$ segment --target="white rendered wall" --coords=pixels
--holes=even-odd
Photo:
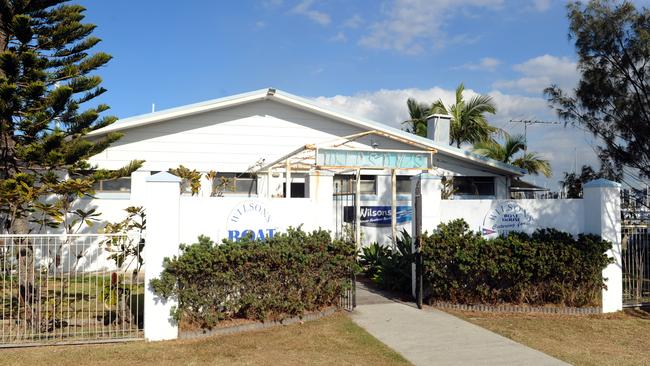
[[[196,242],[199,235],[209,236],[213,241],[218,242],[228,237],[228,220],[233,211],[243,204],[254,202],[263,205],[268,211],[271,217],[271,227],[252,226],[248,229],[265,229],[272,228],[280,232],[285,231],[290,226],[296,228],[301,225],[304,231],[310,231],[327,224],[319,225],[318,218],[325,219],[323,214],[317,211],[309,198],[298,199],[272,198],[273,199],[258,198],[220,197],[206,198],[181,196],[180,203],[181,222],[180,229],[180,242],[189,244]]]
[[[527,226],[531,231],[538,228],[552,228],[576,234],[585,232],[584,221],[584,203],[582,199],[544,200],[523,199],[521,200],[442,200],[440,206],[441,222],[446,223],[455,219],[462,218],[467,222],[472,230],[479,231],[484,225],[487,215],[494,209],[506,202],[515,202],[534,218],[532,225]],[[425,227],[425,229],[431,231],[436,227]]]

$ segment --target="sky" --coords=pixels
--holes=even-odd
[[[114,59],[99,72],[108,91],[100,100],[110,105],[112,114],[122,118],[150,112],[153,104],[159,110],[269,87],[310,98],[322,104],[396,127],[409,117],[405,101],[410,97],[429,104],[441,98],[447,104],[452,103],[455,87],[462,82],[466,85],[466,99],[477,93],[491,95],[498,106],[496,115],[488,116],[491,123],[512,134],[523,133],[523,126],[509,120],[558,121],[542,93],[545,87],[555,84],[570,90],[579,79],[574,48],[569,38],[565,0],[316,0],[184,1],[122,0],[100,1],[80,0],[87,9],[87,21],[98,25],[95,34],[104,41],[95,48],[113,55]],[[529,181],[555,190],[564,173],[584,164],[599,166],[594,151],[595,141],[587,132],[561,124],[541,124],[528,127],[528,149],[551,161],[554,174],[551,178],[527,177]]]

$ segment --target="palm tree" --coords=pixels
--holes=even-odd
[[[405,131],[424,137],[428,136],[427,135],[427,117],[430,115],[431,107],[423,103],[418,103],[415,99],[409,98],[407,101],[408,110],[409,110],[410,119],[401,123],[405,125]]]
[[[475,144],[473,151],[478,154],[489,158],[516,166],[527,170],[529,174],[539,175],[540,173],[549,178],[552,174],[550,164],[548,160],[543,159],[535,153],[529,152],[525,152],[517,158],[514,156],[520,151],[525,150],[526,142],[523,135],[516,135],[512,136],[506,136],[503,146],[495,141],[483,141]]]
[[[494,133],[501,133],[500,129],[489,125],[484,115],[485,113],[496,114],[496,108],[491,96],[479,95],[472,97],[467,103],[463,97],[464,85],[462,82],[456,89],[456,97],[455,104],[446,107],[441,99],[434,103],[429,113],[447,114],[452,116],[450,130],[450,145],[455,144],[459,149],[462,143],[474,144],[491,139]]]

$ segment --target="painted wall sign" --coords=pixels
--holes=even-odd
[[[511,201],[506,201],[499,204],[488,212],[485,217],[481,229],[482,235],[487,236],[505,235],[512,231],[528,232],[535,227],[535,223],[533,217],[523,208],[515,202]]]
[[[411,169],[426,169],[430,168],[430,153],[401,151],[384,151],[378,150],[374,151],[354,150],[332,149],[318,149],[317,156],[317,165],[345,167],[353,166],[357,167]]]
[[[374,227],[391,227],[391,206],[361,206],[361,226]],[[412,220],[413,211],[411,206],[397,206],[396,219],[398,225],[404,224]],[[354,210],[354,206],[345,206],[344,211],[344,221],[347,223],[353,223],[355,214]]]
[[[228,232],[228,239],[238,241],[250,235],[253,239],[259,239],[264,240],[273,237],[277,230],[273,223],[271,212],[263,203],[253,200],[238,203],[231,211],[227,219],[227,223],[226,227]]]

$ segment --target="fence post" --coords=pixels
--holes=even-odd
[[[170,316],[170,309],[177,303],[171,300],[165,301],[154,294],[149,284],[150,280],[159,276],[163,269],[162,265],[164,257],[171,257],[178,254],[179,246],[179,227],[180,185],[181,179],[167,172],[160,172],[146,179],[146,188],[145,205],[147,217],[146,246],[144,250],[145,268],[145,310],[144,335],[147,340],[152,341],[174,339],[178,338],[178,325]]]
[[[144,171],[138,170],[131,173],[131,188],[130,199],[133,204],[137,206],[143,205],[146,194],[147,184],[147,179],[150,175],[150,171]]]
[[[609,257],[614,259],[613,263],[607,266],[602,272],[607,288],[602,291],[602,311],[606,313],[620,311],[623,304],[621,246],[621,222],[620,199],[620,184],[604,179],[598,179],[587,183],[583,187],[583,193],[585,216],[585,231],[589,233],[598,234],[604,239],[612,243],[612,248],[606,253]]]
[[[411,251],[415,253],[418,233],[433,230],[437,227],[440,222],[440,208],[442,196],[441,197],[442,186],[441,177],[428,173],[421,173],[411,177],[411,191],[413,210],[412,228],[411,232],[412,236]],[[416,298],[416,264],[412,263],[412,295]],[[418,199],[421,204],[421,208],[419,213],[415,213],[415,206]],[[417,197],[418,192],[421,197]],[[419,192],[417,189],[419,183]]]

